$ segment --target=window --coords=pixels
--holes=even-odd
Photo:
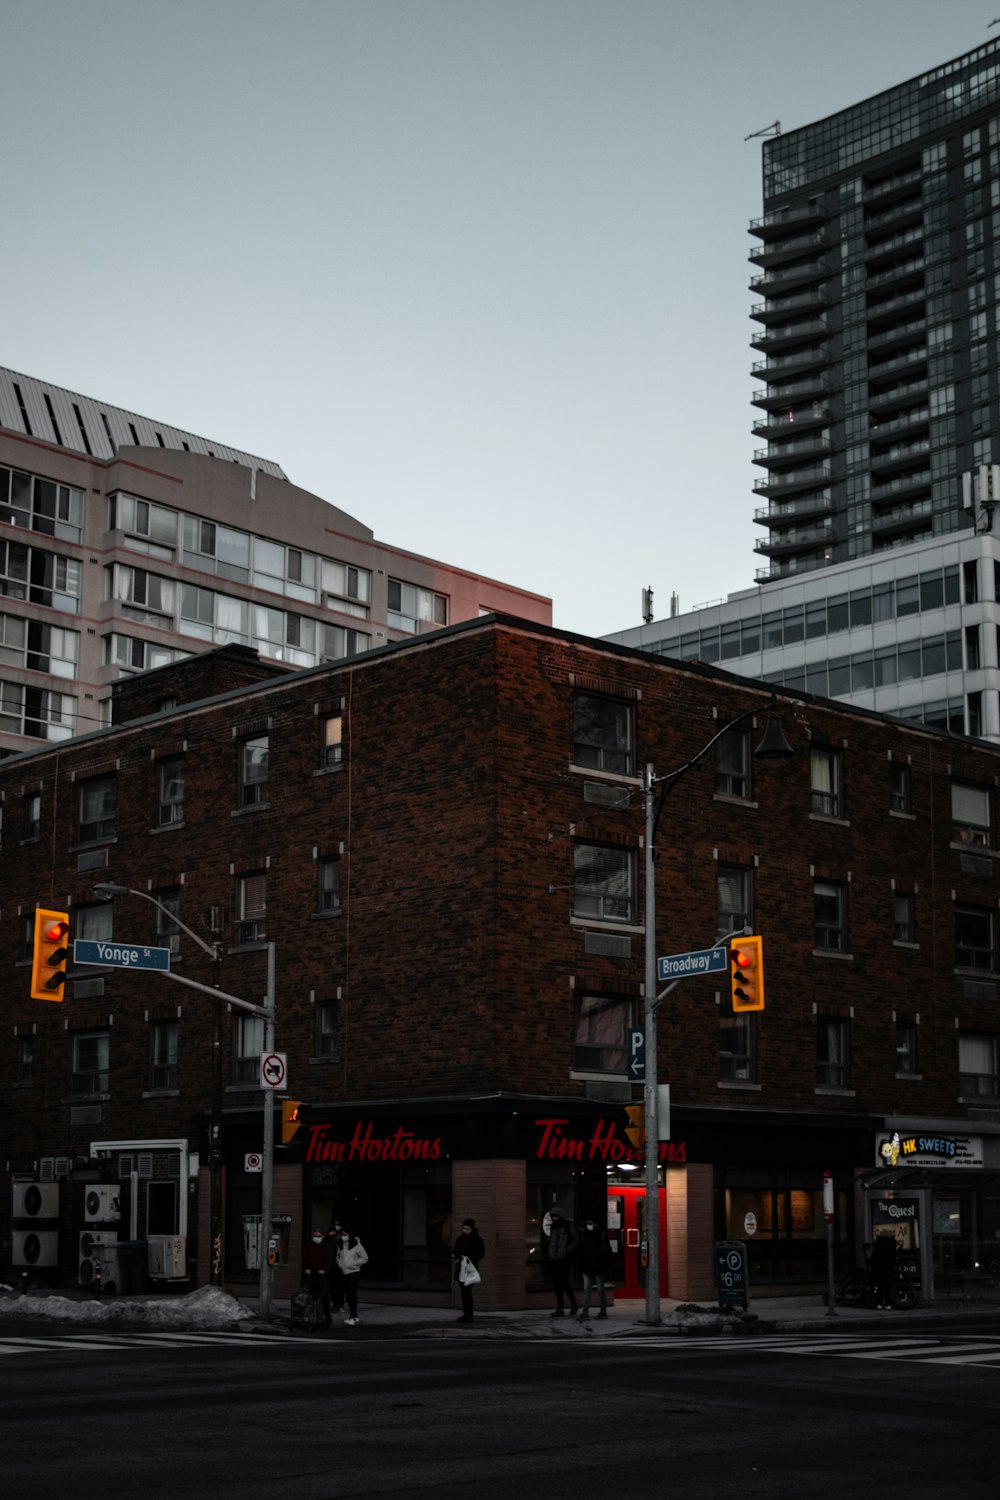
[[[249,605],[247,601],[189,584],[181,584],[181,628],[183,633],[220,644],[247,643],[249,627]]]
[[[15,1038],[15,1083],[28,1083],[32,1081],[34,1069],[34,1056],[33,1035],[20,1035]]]
[[[996,929],[996,914],[993,908],[964,905],[955,905],[955,963],[957,967],[978,969],[993,972],[997,969],[995,949]]]
[[[174,661],[186,659],[191,653],[146,641],[140,638],[114,633],[104,638],[104,664],[119,666],[127,671],[152,669]]]
[[[751,871],[737,867],[719,866],[716,877],[717,893],[717,936],[721,937],[751,924]]]
[[[818,880],[814,884],[814,942],[817,949],[840,952],[846,949],[845,931],[846,887],[840,882]]]
[[[336,856],[318,860],[318,911],[326,913],[334,913],[340,911],[340,860]]]
[[[627,850],[588,844],[579,844],[574,848],[575,916],[605,921],[630,922],[633,918],[633,855]]]
[[[264,735],[243,742],[240,747],[240,805],[244,807],[264,804],[267,799],[269,748],[268,736]]]
[[[238,945],[262,943],[266,941],[266,876],[262,874],[254,874],[240,877],[238,887],[238,918],[236,926],[236,940]]]
[[[41,793],[33,793],[25,796],[23,804],[24,808],[24,842],[36,842],[40,839],[41,825]]]
[[[952,840],[957,843],[990,847],[992,842],[991,796],[988,789],[954,782],[951,787],[952,827]]]
[[[32,961],[34,952],[34,936],[35,922],[34,913],[24,915],[20,919],[20,930],[19,934],[17,958],[19,962]]]
[[[137,546],[133,539],[129,543],[131,550],[149,550],[148,542],[164,544],[158,555],[170,557],[172,552],[165,550],[176,548],[178,536],[178,512],[124,493],[119,493],[109,497],[109,529],[125,531],[147,540],[147,545]]]
[[[8,732],[51,741],[60,741],[72,736],[76,720],[77,700],[74,696],[0,680],[0,728]]]
[[[895,892],[894,897],[894,941],[902,943],[912,944],[916,942],[915,921],[915,896],[909,892]]]
[[[343,760],[343,716],[340,712],[324,718],[322,722],[323,737],[322,750],[322,765],[326,767],[332,767],[341,765]]]
[[[573,763],[579,766],[612,773],[629,774],[632,768],[632,711],[629,705],[611,699],[584,694],[576,694],[573,704]]]
[[[628,1056],[627,1047],[628,1031],[635,1022],[639,1002],[627,999],[582,994],[575,998],[573,1068],[579,1071],[624,1076],[627,1070]]]
[[[235,1021],[234,1078],[237,1083],[258,1084],[260,1077],[260,1056],[264,1049],[264,1018],[246,1014],[236,1017]]]
[[[752,1015],[723,1015],[720,1022],[719,1078],[725,1082],[753,1082],[755,1078],[755,1033]]]
[[[79,843],[85,843],[113,839],[117,833],[117,778],[112,775],[95,779],[81,784],[79,810]]]
[[[109,1087],[109,1033],[105,1031],[79,1032],[72,1037],[72,1060],[71,1093],[75,1095],[107,1094]]]
[[[334,1060],[338,1050],[338,1005],[336,1001],[324,1001],[317,1005],[317,1056]]]
[[[154,1090],[176,1090],[178,1086],[178,1023],[174,1021],[158,1021],[153,1023],[152,1036],[151,1087]]]
[[[917,1026],[910,1022],[897,1022],[895,1042],[896,1069],[897,1075],[917,1075]]]
[[[423,623],[441,627],[447,624],[447,599],[443,596],[401,581],[390,578],[388,582],[388,624],[398,630],[416,633]]]
[[[107,901],[97,901],[90,905],[74,907],[71,919],[71,937],[93,942],[111,941],[113,937],[113,905]]]
[[[821,747],[813,747],[811,754],[811,810],[813,814],[840,818],[843,814],[843,803],[841,781],[841,757],[839,752]]]
[[[846,1019],[835,1017],[818,1017],[817,1022],[817,1067],[816,1080],[818,1086],[845,1089],[850,1085],[849,1024]]]
[[[79,632],[28,620],[14,615],[0,614],[0,662],[71,679],[76,678],[79,650]]]
[[[746,800],[749,795],[749,744],[747,732],[731,729],[720,739],[716,754],[716,793]]]
[[[183,759],[177,758],[162,762],[159,767],[158,816],[158,825],[162,827],[182,823],[184,818],[185,763]]]
[[[910,812],[911,798],[911,771],[909,765],[898,762],[892,762],[889,767],[890,779],[890,808],[892,812],[906,814]]]
[[[321,559],[321,584],[325,603],[340,612],[367,617],[371,597],[371,574],[369,570],[327,559]]]
[[[960,1036],[958,1040],[959,1062],[959,1090],[961,1098],[997,1098],[1000,1094],[1000,1080],[998,1076],[997,1037],[990,1035],[969,1035]]]
[[[183,543],[185,563],[203,572],[214,572],[221,576],[245,582],[250,580],[250,537],[248,533],[214,523],[193,515],[185,515],[183,519]]]
[[[358,630],[327,624],[321,625],[320,645],[320,655],[323,660],[338,660],[358,654],[369,649],[371,644],[371,635]]]
[[[174,582],[143,570],[115,563],[111,569],[111,598],[134,608],[125,608],[122,613],[129,619],[144,619],[150,611],[155,615],[173,617],[176,594]]]
[[[0,468],[0,521],[34,530],[47,535],[77,541],[81,541],[82,529],[83,491],[15,470]]]
[[[156,907],[156,925],[155,930],[156,946],[168,948],[172,959],[180,956],[180,929],[178,925],[180,910],[181,892],[179,887],[153,892],[160,906]]]

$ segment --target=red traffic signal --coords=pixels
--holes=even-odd
[[[66,980],[66,969],[69,957],[69,914],[39,908],[35,914],[32,969],[30,993],[32,998],[48,1001],[60,1001],[64,998],[61,992]]]
[[[732,1006],[734,1013],[761,1011],[765,1008],[762,953],[762,939],[759,935],[730,940],[730,969]]]

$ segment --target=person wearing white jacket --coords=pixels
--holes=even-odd
[[[358,1315],[358,1289],[360,1268],[368,1262],[368,1255],[359,1239],[351,1234],[348,1226],[341,1226],[339,1241],[336,1256],[336,1263],[343,1279],[343,1286],[349,1315],[345,1320],[346,1325],[355,1326],[360,1322]]]

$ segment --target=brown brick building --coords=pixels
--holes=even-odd
[[[1000,1135],[997,998],[1000,971],[995,806],[1000,751],[805,695],[783,695],[778,706],[795,758],[777,763],[753,759],[769,698],[762,686],[692,662],[681,664],[509,618],[487,617],[321,668],[264,675],[253,651],[227,647],[117,685],[118,726],[0,764],[4,860],[0,879],[3,1048],[0,1083],[10,1207],[3,1260],[55,1280],[80,1274],[80,1234],[88,1228],[132,1242],[179,1235],[198,1282],[210,1274],[210,1126],[219,1123],[226,1283],[248,1279],[243,1222],[259,1210],[259,1176],[246,1168],[261,1145],[260,1024],[154,972],[74,968],[62,1005],[28,998],[34,907],[70,911],[73,939],[166,945],[174,975],[259,1002],[269,941],[276,949],[276,1048],[288,1056],[289,1094],[312,1108],[293,1145],[277,1151],[278,1295],[294,1287],[303,1235],[337,1215],[355,1225],[369,1249],[368,1285],[390,1295],[448,1296],[450,1242],[461,1214],[474,1213],[486,1236],[483,1303],[523,1306],[542,1285],[538,1230],[549,1206],[609,1213],[619,1289],[640,1293],[643,1191],[625,1135],[629,1030],[642,1024],[644,769],[678,770],[736,715],[757,712],[678,781],[664,804],[656,835],[657,954],[703,949],[747,922],[764,937],[768,1000],[764,1014],[733,1018],[726,974],[685,979],[662,1003],[658,1076],[672,1086],[672,1139],[661,1144],[662,1287],[669,1296],[711,1296],[713,1239],[750,1237],[751,1278],[757,1289],[824,1280],[823,1171],[834,1172],[840,1263],[893,1203],[926,1286],[975,1261],[996,1231]],[[174,924],[173,916],[222,948],[217,966]],[[140,893],[99,901],[99,881]]]

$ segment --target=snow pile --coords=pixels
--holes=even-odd
[[[0,1296],[0,1319],[44,1319],[85,1324],[139,1322],[151,1325],[209,1329],[229,1328],[253,1318],[254,1314],[234,1297],[216,1287],[204,1286],[189,1294],[181,1296],[154,1297],[147,1300],[125,1297],[84,1300],[57,1295]]]
[[[690,1303],[682,1303],[663,1317],[662,1321],[665,1326],[685,1329],[699,1327],[723,1328],[736,1326],[740,1321],[746,1319],[755,1321],[756,1317],[740,1307],[730,1306],[724,1307],[717,1305],[711,1307]]]

